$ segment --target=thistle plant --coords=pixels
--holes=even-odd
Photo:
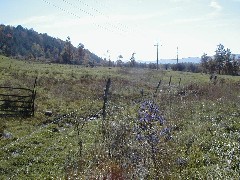
[[[158,177],[157,158],[158,146],[161,141],[161,137],[166,136],[170,137],[170,129],[168,128],[163,128],[164,123],[165,125],[165,120],[158,106],[154,101],[150,100],[147,100],[142,103],[141,104],[138,113],[138,117],[136,125],[136,137],[147,153],[153,165],[155,176],[156,177]]]

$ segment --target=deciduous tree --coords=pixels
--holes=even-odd
[[[73,57],[73,47],[71,43],[70,37],[68,36],[65,43],[64,48],[62,55],[63,63],[70,64]]]

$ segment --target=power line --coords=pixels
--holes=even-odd
[[[109,22],[105,23],[109,26],[113,27],[112,29],[105,27],[107,26],[102,26],[93,22],[94,25],[102,29],[103,29],[107,30],[111,32],[115,32],[116,33],[114,30],[118,30],[117,33],[120,33],[120,34],[129,32],[130,31],[132,32],[136,30],[134,30],[123,24],[118,22],[114,22],[118,24],[119,25],[115,25]],[[57,6],[57,5],[46,0],[42,0],[46,3],[68,14],[72,15],[77,18],[82,18],[81,16],[77,15],[77,14],[67,10],[61,7]],[[111,19],[110,16],[107,15],[103,13],[97,9],[84,2],[81,0],[75,0],[81,3],[87,7],[91,9],[99,14],[103,16],[109,20]],[[85,10],[81,8],[80,8],[72,3],[66,0],[61,0],[65,3],[77,9],[94,18],[96,18],[96,15]]]
[[[42,0],[43,1],[48,4],[62,11],[74,16],[78,18],[82,18],[81,17],[77,15],[62,8],[54,4],[49,2],[50,1]]]
[[[110,16],[109,16],[105,14],[93,7],[86,3],[81,0],[76,0],[79,2],[80,2],[86,6],[90,8],[99,14],[104,16],[108,19],[110,19]],[[120,24],[118,25],[125,27],[123,28],[129,29],[127,26],[121,23],[117,22],[117,24]],[[112,25],[110,25],[120,30],[124,31],[124,30],[119,28],[118,26]],[[98,3],[100,2],[96,1],[94,2],[98,2]]]
[[[128,29],[128,31],[134,32],[138,30],[138,32],[142,34],[143,35],[145,35],[145,32],[139,28],[139,27],[135,22],[134,27],[136,28],[132,28],[124,24],[117,22],[117,23],[127,29]],[[99,4],[103,7],[104,7],[109,10],[113,10],[112,9],[110,6],[104,5],[103,5],[101,0],[100,2],[97,0],[95,0],[93,1]],[[107,15],[105,15],[106,17],[111,18]],[[80,1],[82,0],[78,0]],[[104,15],[103,13],[100,14],[103,14]]]
[[[50,2],[46,0],[41,0],[44,2],[64,12],[75,17],[79,19],[83,18],[82,17],[78,15],[63,8],[56,5],[57,4],[50,3]],[[92,23],[99,28],[104,29],[110,32],[115,32],[116,34],[116,31],[114,31],[106,27],[100,25],[93,22]],[[93,17],[95,17],[94,15],[80,8],[78,8],[78,9],[87,14]],[[74,5],[67,1],[63,0],[61,0],[68,4],[72,6],[74,6]]]
[[[80,0],[76,0],[79,2],[90,8],[96,12],[100,14],[104,14],[102,13],[88,4]]]
[[[87,3],[81,0],[76,0],[75,3],[69,2],[69,0],[62,0],[63,2],[84,13],[88,15],[93,18],[97,18],[96,17],[96,13],[105,17],[109,21],[104,23],[106,24],[100,25],[99,23],[95,23],[94,20],[95,19],[92,19],[92,24],[96,26],[97,28],[106,30],[110,32],[119,34],[120,35],[126,35],[132,33],[140,35],[138,36],[146,37],[146,32],[142,30],[143,29],[138,26],[140,25],[133,22],[129,22],[132,24],[130,25],[135,27],[133,28],[123,24],[116,21],[113,21],[111,24],[111,17],[105,14],[97,9],[93,7]],[[67,10],[66,8],[63,8],[53,3],[51,3],[47,0],[42,0],[46,3],[60,10],[77,18],[81,19],[82,17],[75,13]],[[90,8],[90,13],[89,11],[79,7],[80,6],[76,4],[76,1],[83,4],[85,6],[89,8]],[[112,24],[114,23],[117,24],[117,25]],[[100,3],[101,5],[101,2],[97,2]]]
[[[99,28],[106,30],[110,32],[117,33],[123,35],[123,33],[135,32],[137,31],[143,35],[145,36],[145,32],[142,31],[141,28],[138,27],[133,29],[121,23],[117,22],[114,23],[116,23],[121,26],[115,25],[112,24],[108,22],[106,24],[110,27],[103,26],[98,24],[94,22],[92,22],[93,24]],[[46,3],[64,12],[77,18],[81,19],[82,17],[78,15],[77,14],[67,10],[57,5],[46,0],[42,0]],[[81,8],[66,0],[61,0],[65,3],[77,9],[94,18],[96,18],[96,15],[85,10]],[[84,2],[81,0],[75,0],[81,3],[85,6],[92,9],[94,11],[101,15],[105,16],[109,21],[111,17],[103,13],[97,9]],[[134,27],[139,26],[135,24]],[[109,7],[106,8],[110,9]],[[111,27],[113,28],[108,28]],[[119,31],[116,31],[117,30]]]
[[[94,15],[78,7],[76,7],[71,3],[69,1],[63,0],[62,1],[72,6],[85,13],[93,17],[94,17]]]
[[[87,7],[92,9],[94,11],[101,15],[107,17],[105,18],[110,19],[110,17],[104,14],[88,4],[80,0],[76,0],[81,3]],[[82,9],[77,6],[76,6],[68,1],[64,0],[61,0],[64,2],[74,7],[75,8],[76,8],[81,11],[95,18],[97,17],[93,14],[91,13],[89,13],[89,12]],[[118,26],[112,24],[108,22],[107,21],[107,25],[114,27],[112,28],[119,30],[117,31],[125,32],[125,30],[124,30]]]

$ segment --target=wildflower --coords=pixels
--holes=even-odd
[[[156,105],[153,101],[147,100],[148,101],[144,101],[140,106],[138,113],[138,121],[137,125],[138,125],[137,131],[138,131],[137,135],[137,139],[141,141],[145,140],[146,141],[150,144],[155,146],[159,141],[160,139],[159,137],[161,133],[159,133],[157,128],[156,127],[156,122],[157,122],[161,125],[163,125],[165,121],[159,109],[158,105]]]
[[[165,135],[170,134],[171,129],[169,128],[164,128],[162,131],[161,129],[160,136],[164,136]]]
[[[158,134],[152,133],[148,135],[147,138],[152,144],[157,144],[159,141],[159,139],[157,135]]]
[[[140,106],[139,112],[138,113],[139,117],[139,121],[142,122],[150,123],[156,121],[158,121],[162,126],[164,123],[164,118],[160,115],[160,111],[159,108],[153,101],[147,100],[148,101],[144,101]]]
[[[164,128],[164,129],[160,131],[159,135],[163,137],[165,137],[166,142],[167,141],[172,139],[171,130],[171,128]]]

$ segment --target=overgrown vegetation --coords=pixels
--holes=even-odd
[[[27,119],[15,118],[0,118],[0,132],[1,136],[0,143],[0,179],[94,179],[238,179],[240,168],[239,160],[240,116],[240,80],[238,76],[219,75],[215,81],[210,81],[209,75],[205,74],[185,72],[176,72],[168,70],[154,70],[131,68],[122,68],[118,67],[109,69],[104,67],[88,68],[81,66],[34,63],[20,61],[0,56],[1,63],[0,84],[17,87],[31,87],[38,76],[35,116]],[[108,78],[111,78],[111,85],[109,91],[106,109],[106,116],[103,120],[102,112],[104,91]],[[51,116],[44,115],[47,110],[52,112]]]
[[[208,54],[204,54],[201,59],[202,63],[201,61],[202,67],[204,72],[210,73],[214,73],[232,75],[239,75],[240,71],[240,61],[239,57],[235,57],[235,55],[231,53],[230,49],[225,49],[225,47],[221,44],[219,44],[216,49],[215,54],[213,57],[209,56],[206,55]]]
[[[232,75],[237,76],[235,75],[240,75],[240,59],[239,55],[232,54],[229,48],[225,49],[225,47],[221,44],[219,44],[216,49],[215,54],[214,56],[208,56],[207,54],[203,54],[201,58],[201,63],[184,63],[170,64],[166,64],[164,65],[165,69],[170,68],[175,71],[185,71],[197,73],[202,72],[210,74],[221,74]]]

